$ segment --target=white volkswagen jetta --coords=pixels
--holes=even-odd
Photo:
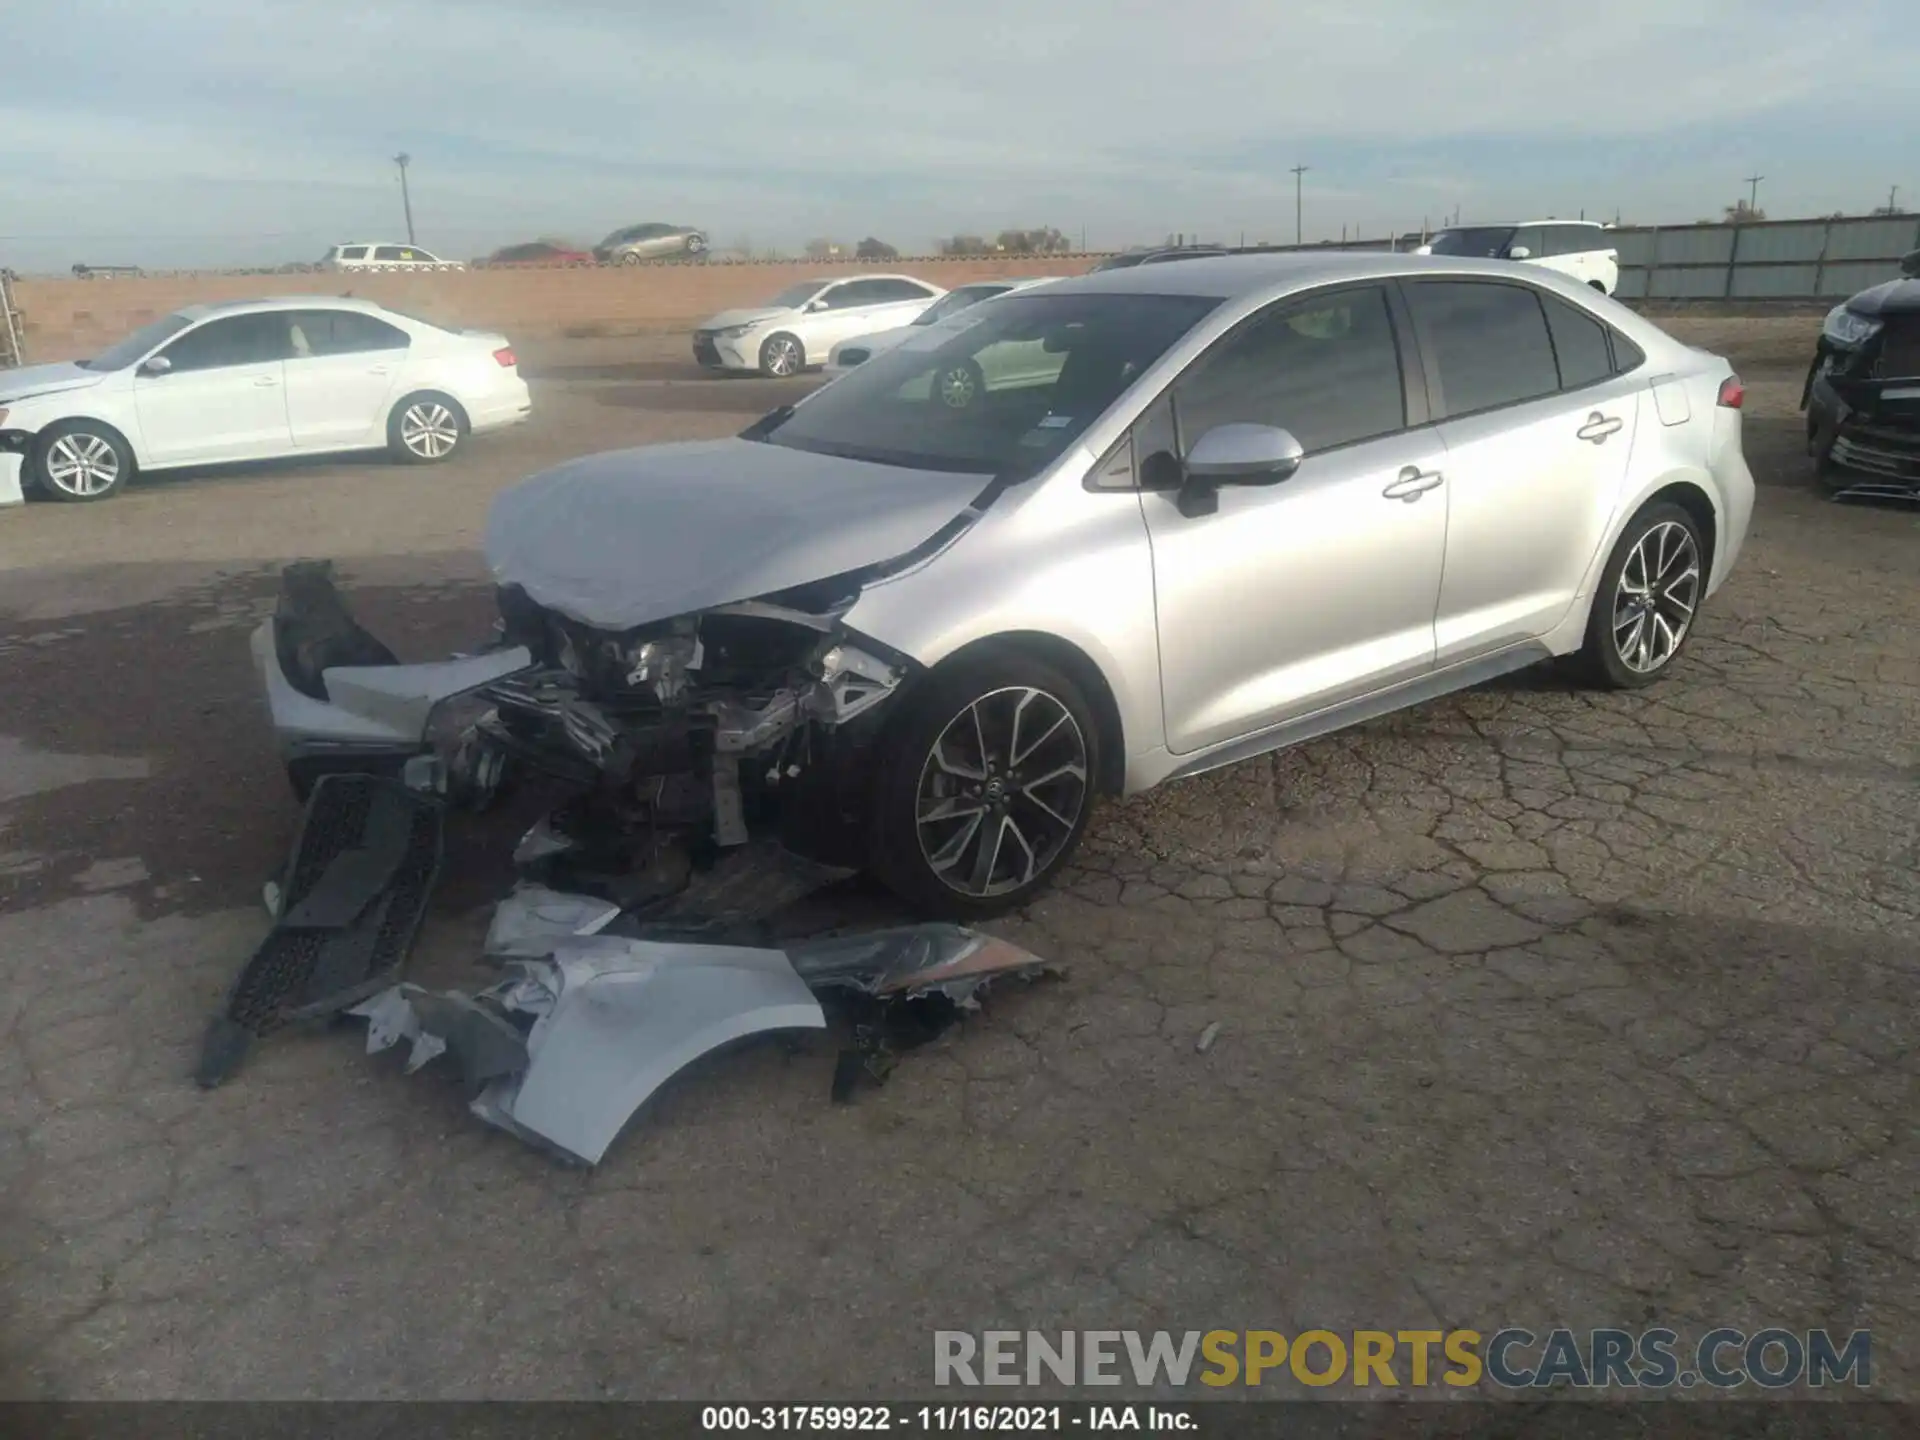
[[[359,299],[317,296],[193,305],[159,318],[89,360],[27,367],[0,375],[0,456],[23,456],[26,481],[58,501],[92,501],[115,494],[136,471],[385,447],[403,463],[435,463],[455,454],[469,435],[526,420],[531,398],[507,338],[494,333],[450,330]]]
[[[786,377],[825,362],[835,344],[855,336],[906,325],[948,292],[905,275],[860,275],[837,281],[820,279],[797,282],[762,306],[719,312],[693,333],[693,354],[702,367],[739,371],[756,371],[772,377]]]

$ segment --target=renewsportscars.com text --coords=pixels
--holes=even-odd
[[[935,1331],[934,1382],[940,1386],[1231,1386],[1473,1387],[1485,1381],[1507,1389],[1579,1388],[1624,1389],[1713,1388],[1872,1385],[1872,1333],[1861,1329],[1838,1339],[1825,1330],[1717,1328],[1688,1343],[1673,1329],[1657,1327],[1641,1331],[1504,1328],[1486,1335],[1474,1330],[1244,1331]]]

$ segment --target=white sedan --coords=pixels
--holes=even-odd
[[[780,379],[825,362],[835,344],[859,334],[906,325],[948,292],[905,275],[859,275],[840,280],[817,279],[794,284],[762,306],[720,312],[694,331],[693,350],[696,361],[705,368],[757,372]]]
[[[988,299],[1050,283],[1059,278],[1049,276],[978,282],[957,286],[906,325],[883,331],[861,335],[838,343],[830,353],[825,369],[828,379],[835,378],[865,361],[914,337],[917,327],[931,326]]]
[[[456,453],[469,435],[525,421],[531,412],[531,397],[507,338],[494,333],[450,330],[358,299],[316,296],[194,305],[164,316],[90,359],[0,372],[0,461],[20,456],[27,480],[58,501],[92,501],[114,494],[137,471],[385,447],[402,463],[436,463]]]

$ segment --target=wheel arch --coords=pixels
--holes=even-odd
[[[1718,551],[1719,533],[1718,509],[1708,491],[1695,481],[1682,479],[1669,482],[1647,495],[1629,514],[1625,523],[1630,523],[1633,516],[1656,504],[1671,503],[1685,511],[1699,527],[1705,550],[1701,566],[1703,577],[1712,577]]]
[[[61,427],[76,425],[86,425],[108,433],[118,441],[130,458],[132,467],[127,478],[131,477],[146,466],[142,448],[133,435],[124,428],[93,414],[77,413],[64,415],[38,426],[29,433],[28,458],[36,460],[41,443]]]
[[[924,673],[930,675],[997,650],[1010,650],[1025,654],[1062,672],[1082,691],[1098,727],[1098,768],[1096,792],[1110,797],[1123,793],[1127,751],[1124,723],[1118,701],[1100,666],[1081,647],[1062,637],[1039,631],[1016,630],[996,633],[967,643],[947,655]]]

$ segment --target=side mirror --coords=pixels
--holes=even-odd
[[[1233,422],[1208,430],[1193,444],[1181,466],[1182,476],[1176,503],[1181,514],[1190,518],[1214,512],[1218,507],[1217,490],[1224,485],[1273,485],[1295,474],[1304,456],[1304,448],[1290,432],[1279,427]]]
[[[803,313],[816,313],[824,311],[829,308],[826,299],[815,299],[810,301],[805,305]]]
[[[171,362],[165,355],[155,355],[142,362],[139,368],[139,373],[148,376],[160,376],[169,373],[172,368]]]
[[[1525,246],[1512,246],[1507,253],[1507,258],[1514,260],[1525,260],[1531,258],[1532,254],[1531,250]]]

